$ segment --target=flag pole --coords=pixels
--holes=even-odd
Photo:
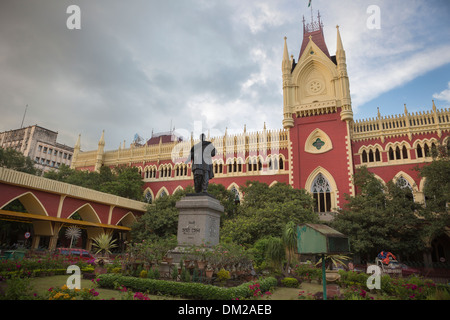
[[[23,125],[24,121],[28,106],[28,105],[27,103],[25,110],[22,121],[21,126],[22,129],[23,127]]]

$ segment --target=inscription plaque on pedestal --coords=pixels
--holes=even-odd
[[[216,246],[219,242],[220,215],[225,210],[218,200],[207,194],[196,194],[194,195],[189,195],[177,202],[176,207],[179,211],[178,232],[177,231],[178,246],[188,246],[195,245],[200,246],[204,244],[208,246]]]

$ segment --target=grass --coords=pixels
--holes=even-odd
[[[305,282],[301,284],[299,288],[277,287],[272,294],[270,299],[273,300],[298,300],[298,296],[300,291],[305,291],[304,295],[308,294],[309,293],[314,294],[319,291],[322,292],[323,288],[324,287],[320,284],[312,283],[305,283]]]

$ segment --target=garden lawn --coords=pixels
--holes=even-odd
[[[270,298],[270,300],[298,300],[299,293],[300,291],[304,291],[304,295],[307,295],[309,293],[314,294],[320,291],[321,292],[323,291],[323,287],[321,284],[311,283],[302,283],[299,288],[277,287],[274,290]]]

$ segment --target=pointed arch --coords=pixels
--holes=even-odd
[[[174,194],[178,191],[180,191],[178,190],[182,191],[185,189],[180,185],[178,186],[174,189],[173,194]]]
[[[148,187],[147,187],[144,192],[144,196],[145,202],[149,203],[153,203],[153,202],[155,198],[153,191]]]
[[[270,188],[277,184],[279,182],[277,181],[276,180],[272,182],[269,186],[269,188]]]
[[[315,210],[319,213],[328,212],[332,211],[338,207],[338,196],[339,192],[334,177],[324,168],[319,166],[311,172],[306,181],[305,185],[305,189],[312,195],[316,202]],[[325,188],[318,189],[317,187],[314,191],[315,183],[320,183]],[[325,186],[329,186],[326,189]],[[320,211],[324,209],[326,211]]]
[[[405,179],[408,183],[411,188],[411,189],[413,192],[417,192],[418,191],[418,187],[416,183],[412,177],[408,174],[403,171],[399,171],[393,178],[393,182],[397,184],[401,178]]]
[[[236,196],[235,201],[236,202],[240,202],[242,200],[243,196],[238,185],[237,184],[233,182],[228,186],[227,190],[234,192]]]
[[[68,219],[69,219],[77,212],[78,212],[84,222],[85,221],[97,223],[101,223],[101,221],[97,213],[91,204],[87,203],[74,210],[69,216],[68,214]]]
[[[394,176],[393,181],[396,185],[403,189],[405,188],[409,188],[411,192],[412,200],[414,201],[418,201],[420,197],[419,194],[418,186],[417,185],[412,177],[406,173],[402,171],[400,171]]]
[[[8,202],[3,205],[2,208],[4,207],[10,203],[16,200],[19,200],[25,208],[28,213],[37,214],[45,216],[48,216],[48,213],[41,201],[31,192],[26,192],[12,199]]]
[[[130,211],[121,218],[116,224],[117,225],[121,225],[127,227],[131,227],[137,220],[135,215]]]
[[[161,187],[159,191],[157,193],[155,199],[157,199],[162,196],[164,195],[168,195],[166,196],[170,195],[170,194],[166,187]]]

